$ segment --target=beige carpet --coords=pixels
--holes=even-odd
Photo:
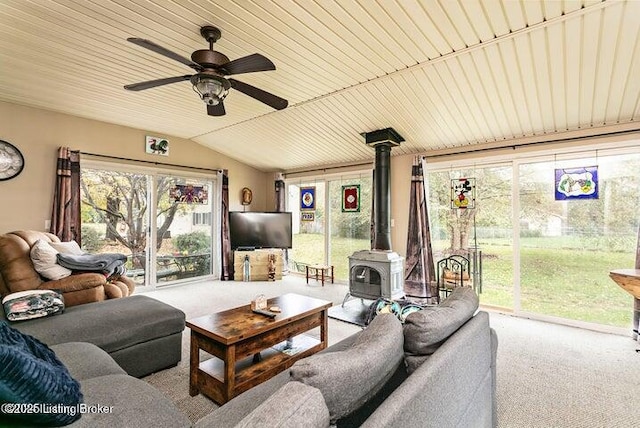
[[[597,428],[605,427],[640,427],[640,408],[637,404],[640,391],[640,354],[634,352],[638,344],[629,337],[595,332],[586,330],[495,314],[491,314],[491,326],[496,329],[499,340],[497,368],[497,395],[499,426],[513,428],[548,428],[553,427]]]
[[[635,405],[640,392],[640,354],[634,352],[638,344],[629,337],[608,334],[491,313],[491,326],[496,329],[499,338],[497,395],[498,409],[498,427],[513,428],[613,428],[640,427],[640,406]],[[295,292],[329,300],[339,305],[347,289],[346,285],[334,284],[323,287],[305,284],[304,278],[291,275],[280,281],[268,283],[207,282],[163,289],[148,294],[184,310],[188,319],[215,311],[247,303],[255,294],[264,294],[269,297],[288,292]],[[143,378],[164,393],[194,422],[211,412],[217,405],[201,395],[190,397],[188,393],[188,328],[183,335],[183,359],[179,366]],[[359,330],[358,326],[335,320],[329,319],[329,343],[335,343]]]

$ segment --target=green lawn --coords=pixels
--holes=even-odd
[[[614,326],[630,327],[633,305],[631,296],[615,284],[608,276],[610,270],[634,266],[634,254],[630,253],[586,250],[580,241],[561,238],[521,238],[521,309],[525,311]],[[483,255],[483,287],[481,297],[481,303],[513,308],[513,252],[510,241],[496,239],[479,242]],[[298,234],[293,237],[293,249],[290,253],[290,260],[308,263],[323,263],[324,245],[323,234]],[[371,246],[368,240],[354,240],[334,237],[331,244],[332,262],[335,268],[336,277],[345,281],[348,277],[348,256],[358,249],[367,249]]]

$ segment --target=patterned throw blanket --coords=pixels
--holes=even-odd
[[[65,305],[62,294],[52,290],[29,290],[10,294],[4,297],[2,302],[6,316],[9,321],[18,321],[43,317],[64,312]]]

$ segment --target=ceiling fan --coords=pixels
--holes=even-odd
[[[231,87],[253,98],[278,110],[286,108],[289,101],[248,84],[225,76],[262,71],[275,70],[275,66],[269,59],[258,53],[250,55],[231,61],[226,55],[213,50],[213,45],[221,36],[221,32],[218,28],[211,26],[203,26],[199,32],[209,43],[209,49],[196,50],[191,56],[191,60],[167,49],[149,40],[138,38],[127,38],[130,42],[177,61],[190,67],[195,70],[197,74],[171,77],[125,85],[124,89],[132,91],[139,91],[173,83],[189,80],[193,86],[193,89],[207,105],[207,114],[213,116],[222,116],[226,113],[223,102]]]

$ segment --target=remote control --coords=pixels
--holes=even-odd
[[[257,309],[253,309],[253,312],[256,313],[267,316],[271,318],[274,318],[278,315],[275,313],[267,310]]]

